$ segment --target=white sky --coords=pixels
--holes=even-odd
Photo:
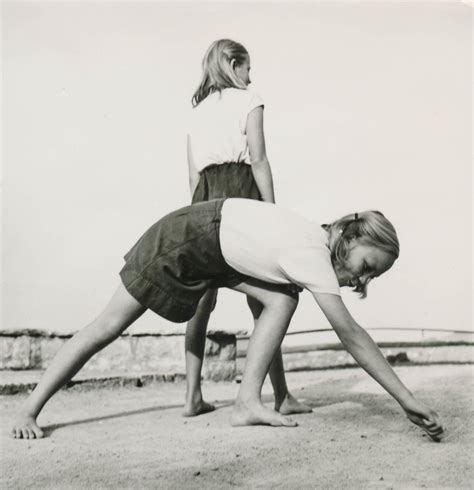
[[[253,86],[265,100],[265,124],[268,153],[274,174],[277,201],[319,221],[328,221],[344,214],[371,208],[383,211],[396,225],[401,241],[401,256],[394,269],[371,285],[368,299],[362,302],[349,292],[344,297],[350,309],[363,326],[471,328],[472,189],[471,152],[471,20],[469,7],[459,2],[391,2],[221,3],[93,2],[83,3],[3,2],[3,12],[3,286],[4,328],[38,328],[67,331],[76,329],[96,315],[116,287],[123,254],[149,225],[168,211],[189,203],[185,154],[186,119],[192,94],[199,81],[201,59],[209,43],[218,38],[231,37],[245,44],[251,55]],[[251,322],[243,298],[224,290],[211,324],[218,329],[246,329]],[[315,328],[327,325],[308,294],[304,294],[292,325],[292,329]],[[150,313],[135,328],[176,328]]]

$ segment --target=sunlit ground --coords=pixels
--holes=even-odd
[[[472,458],[473,440],[473,366],[408,366],[395,369],[415,395],[439,412],[447,429],[443,443],[432,442],[407,421],[398,405],[387,395],[360,369],[330,370],[288,374],[289,387],[297,397],[312,405],[314,413],[295,417],[300,426],[293,429],[262,427],[232,428],[229,423],[231,407],[239,386],[235,383],[205,383],[204,388],[205,398],[216,403],[218,408],[215,412],[192,419],[181,418],[181,409],[184,393],[184,383],[158,383],[139,388],[100,389],[84,391],[76,388],[60,392],[46,407],[38,422],[46,428],[47,438],[40,440],[14,440],[7,435],[11,421],[25,396],[1,396],[1,489],[44,488],[228,488],[238,486],[250,488],[470,488],[474,477]],[[271,404],[271,386],[265,385],[266,400]]]

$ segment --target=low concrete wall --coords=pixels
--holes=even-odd
[[[151,372],[160,375],[182,375],[185,371],[184,335],[163,335],[141,334],[139,335],[123,335],[92,358],[83,368],[83,372]],[[43,369],[47,367],[56,353],[71,335],[61,335],[29,330],[30,331],[0,332],[0,369],[18,370]],[[204,379],[217,380],[229,380],[234,378],[236,370],[236,336],[223,333],[215,332],[207,337],[203,375]]]
[[[472,364],[474,361],[474,346],[470,345],[432,346],[426,346],[421,344],[417,346],[381,347],[381,351],[391,364],[401,364],[405,363],[418,364],[431,364],[454,363]],[[284,353],[284,363],[286,371],[291,371],[317,369],[351,366],[356,366],[357,364],[354,359],[346,350],[320,350],[309,352],[292,352]]]
[[[184,335],[140,333],[123,335],[91,359],[80,372],[84,375],[122,376],[147,374],[158,379],[166,380],[183,379],[185,371]],[[32,330],[21,331],[0,331],[0,370],[42,370],[47,367],[58,350],[71,336]],[[380,345],[382,351],[389,361],[395,364],[406,363],[424,364],[433,363],[474,363],[474,347],[472,342],[447,344],[439,342],[433,344],[420,342],[403,345]],[[237,353],[236,336],[222,332],[212,332],[207,338],[203,372],[204,379],[217,381],[234,379],[236,375],[242,372],[247,341],[240,340]],[[298,348],[283,348],[285,371],[292,371],[352,366],[356,365],[354,359],[339,344],[330,344],[317,346],[302,346]]]
[[[474,364],[474,347],[473,343],[465,344],[460,343],[448,345],[432,345],[419,342],[408,345],[387,346],[379,345],[382,352],[389,362],[394,365],[405,364]],[[358,366],[351,355],[339,345],[334,344],[306,350],[305,346],[299,348],[282,349],[285,371],[295,371],[350,367]],[[237,373],[242,374],[245,361],[245,342],[244,345],[238,346]]]

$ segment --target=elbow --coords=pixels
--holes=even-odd
[[[354,349],[359,346],[361,341],[361,337],[364,336],[365,332],[358,324],[354,323],[339,332],[339,337],[344,347],[348,350]]]

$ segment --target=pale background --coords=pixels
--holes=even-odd
[[[79,3],[6,2],[2,3],[3,69],[3,182],[2,277],[3,329],[32,328],[66,332],[78,329],[98,313],[118,285],[122,257],[144,230],[164,214],[189,202],[185,143],[186,121],[192,94],[200,79],[200,62],[208,45],[217,38],[229,37],[244,43],[251,55],[253,86],[264,98],[267,148],[274,175],[277,202],[322,222],[368,208],[382,210],[398,229],[402,255],[392,270],[370,286],[368,299],[361,301],[349,291],[343,293],[350,310],[363,326],[471,329],[472,262],[471,159],[471,16],[469,5],[453,1],[425,3],[369,2],[270,3],[172,3],[101,2]],[[223,290],[210,326],[217,329],[246,330],[251,322],[243,296]],[[325,327],[327,323],[308,293],[303,294],[291,330]],[[148,312],[133,328],[141,330],[181,329]]]

